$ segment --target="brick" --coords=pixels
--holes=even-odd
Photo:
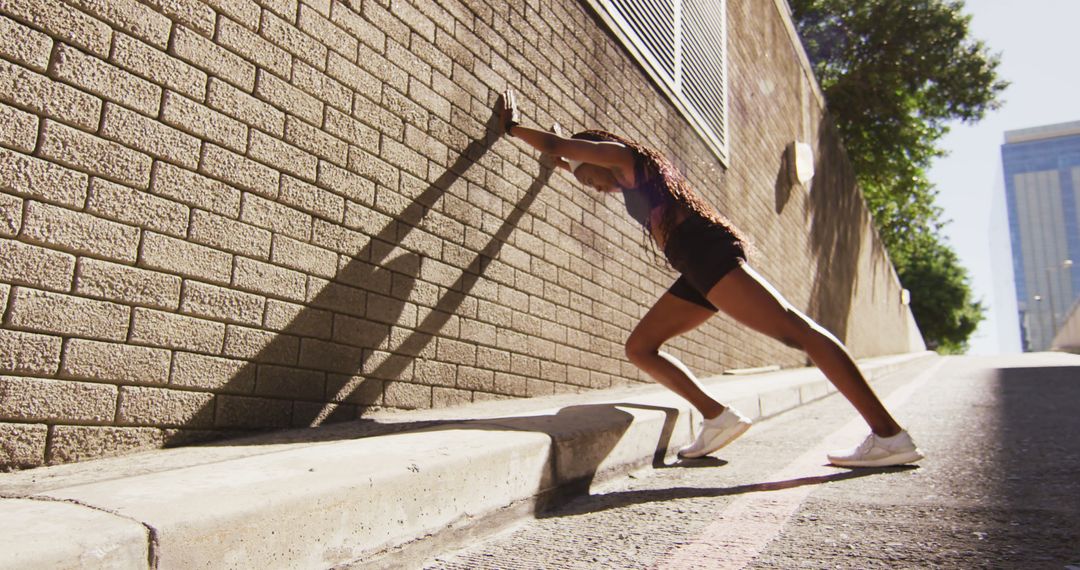
[[[312,283],[308,301],[312,306],[361,317],[365,315],[366,307],[366,294],[364,290],[338,283],[331,282],[315,277],[311,277]]]
[[[14,240],[0,239],[0,279],[6,283],[26,285],[39,288],[63,292],[69,291],[73,282],[75,263],[75,257],[68,254]]]
[[[384,139],[382,145],[382,151],[379,156],[388,163],[405,171],[421,179],[426,179],[428,171],[428,159],[411,148],[395,141]]]
[[[279,183],[279,173],[268,167],[221,147],[206,142],[204,146],[204,153],[200,171],[207,175],[221,180],[239,188],[253,192],[271,198],[276,196]]]
[[[137,387],[125,386],[120,388],[117,416],[117,422],[122,425],[167,426],[194,428],[212,428],[214,412],[214,394],[172,390],[148,387]]]
[[[326,400],[334,402],[346,402],[366,406],[382,404],[382,397],[384,381],[360,376],[340,375],[331,373],[327,375],[327,385]]]
[[[401,20],[394,16],[388,8],[376,3],[369,2],[365,2],[362,7],[362,16],[376,27],[384,32],[388,37],[402,39],[409,37],[410,29]]]
[[[433,387],[433,408],[440,408],[460,406],[472,403],[472,392],[450,388],[440,387]]]
[[[280,199],[283,203],[293,206],[311,214],[339,223],[343,220],[345,205],[345,199],[318,187],[290,177],[286,176],[282,180]]]
[[[295,21],[295,17],[285,20],[264,12],[260,31],[261,35],[280,47],[316,68],[325,69],[327,54],[327,47],[288,22]]]
[[[142,191],[96,178],[91,183],[90,194],[87,203],[87,212],[123,223],[138,226],[179,237],[185,236],[187,230],[190,210],[187,206]]]
[[[233,281],[234,286],[244,290],[295,301],[304,301],[307,277],[302,273],[243,257],[237,257]]]
[[[22,227],[23,217],[23,210],[24,200],[18,197],[0,193],[0,237],[13,237],[17,235]]]
[[[160,270],[206,281],[225,284],[229,283],[232,272],[232,255],[211,248],[147,231],[139,261],[139,265],[148,269]]]
[[[266,299],[260,296],[188,280],[184,287],[180,308],[181,313],[210,318],[230,322],[253,325],[258,325],[262,323]]]
[[[333,313],[299,304],[272,299],[267,301],[264,323],[265,327],[272,330],[286,332],[292,335],[313,337],[327,339],[331,338],[332,334]]]
[[[40,152],[42,156],[90,174],[139,188],[148,188],[152,159],[148,156],[121,145],[46,119],[44,123],[43,136]]]
[[[259,428],[283,428],[291,426],[292,405],[290,401],[238,396],[218,396],[215,419],[215,427],[222,428],[246,428],[250,429]]]
[[[326,68],[326,74],[335,80],[340,82],[358,94],[371,100],[377,101],[381,99],[382,93],[382,81],[373,75],[342,57],[335,52],[331,51]],[[354,102],[358,99],[354,95]]]
[[[26,209],[22,238],[29,242],[52,246],[75,253],[95,256],[118,261],[135,262],[139,239],[139,229],[104,219],[92,215],[38,202],[30,201]]]
[[[162,49],[167,45],[171,26],[170,19],[133,0],[67,0],[70,4],[108,23],[114,28],[118,28]]]
[[[0,418],[24,421],[107,422],[113,421],[118,387],[109,385],[23,377],[0,376]]]
[[[242,91],[251,92],[254,87],[256,69],[254,65],[184,26],[177,26],[173,34],[171,53],[177,57],[233,85]]]
[[[355,58],[358,41],[347,32],[333,23],[313,8],[305,4],[301,4],[297,20],[299,29],[304,32],[324,43],[332,50],[336,51],[347,58]]]
[[[207,88],[208,78],[206,73],[178,59],[169,56],[166,52],[120,32],[116,37],[111,61],[121,68],[149,80],[158,85],[198,100],[204,99]]]
[[[0,103],[0,122],[4,127],[0,132],[0,145],[27,153],[32,152],[36,145],[39,119],[35,116],[12,107]]]
[[[162,93],[161,87],[110,64],[102,60],[61,43],[57,50],[56,60],[50,73],[53,78],[70,84],[108,100],[129,107],[147,115],[156,116],[158,112]]]
[[[324,160],[328,160],[340,166],[347,165],[348,149],[348,143],[333,136],[322,130],[294,117],[287,117],[284,141]]]
[[[474,391],[492,392],[494,385],[494,371],[466,366],[458,366],[457,384],[458,388]]]
[[[390,4],[390,11],[410,28],[415,33],[419,35],[428,41],[433,42],[435,38],[435,23],[425,14],[417,9],[408,2],[397,0],[392,0]]]
[[[152,176],[151,191],[155,194],[185,204],[232,218],[239,216],[242,192],[221,182],[167,163],[159,162],[155,164]]]
[[[432,67],[415,53],[407,48],[404,44],[397,42],[396,38],[387,42],[386,58],[405,71],[410,76],[410,82],[415,80],[429,86],[431,82]]]
[[[217,392],[242,393],[251,393],[254,389],[256,367],[245,361],[177,351],[174,356],[170,382],[171,386],[209,390]]]
[[[310,154],[298,148],[257,130],[252,130],[251,135],[250,146],[248,156],[279,171],[286,172],[303,179],[311,181],[315,181],[317,170],[317,158]]]
[[[241,221],[301,240],[306,240],[310,238],[312,229],[312,216],[281,203],[265,199],[254,194],[245,193],[240,217]]]
[[[30,424],[0,423],[0,471],[12,468],[26,468],[39,466],[43,464],[45,460],[46,439],[48,431],[48,426],[41,424]]]
[[[338,258],[337,253],[279,235],[274,237],[274,241],[271,260],[273,263],[285,266],[309,274],[329,279],[336,275]]]
[[[275,108],[271,105],[214,78],[210,78],[206,103],[212,108],[251,126],[257,127],[263,131],[280,137],[284,134],[285,113]]]
[[[5,16],[0,15],[0,55],[43,74],[48,65],[52,50],[53,42],[47,35],[27,27]]]
[[[75,287],[76,293],[99,299],[163,309],[175,310],[179,306],[181,279],[175,276],[89,258],[82,258],[79,263]]]
[[[45,375],[52,375],[59,371],[62,339],[58,337],[0,329],[0,372],[18,374]]]
[[[303,338],[301,342],[299,358],[299,365],[303,367],[348,375],[354,375],[360,372],[364,363],[363,352],[361,348],[331,342],[317,339]]]
[[[380,137],[378,131],[354,119],[347,114],[333,109],[328,109],[326,118],[325,127],[327,132],[345,141],[349,141],[349,144],[360,147],[369,152],[378,152]]]
[[[0,322],[2,322],[5,313],[6,313],[11,286],[7,284],[0,283]]]
[[[261,330],[234,325],[228,325],[224,350],[226,356],[251,360],[256,362],[287,365],[296,365],[298,360],[300,338],[291,335],[277,334]]]
[[[208,37],[213,36],[216,19],[216,13],[201,0],[141,0],[159,11],[166,16],[191,28]]]
[[[301,118],[314,125],[322,124],[323,112],[323,103],[318,99],[272,74],[261,71],[257,83],[255,93],[257,97],[272,104],[291,115]]]
[[[320,160],[317,182],[319,186],[330,190],[348,199],[353,203],[369,206],[374,203],[375,193],[375,185],[372,181],[357,175],[347,170]]]
[[[309,400],[320,400],[324,399],[326,381],[324,372],[271,365],[259,365],[255,391],[256,395],[290,399]]]
[[[301,61],[296,61],[293,66],[292,81],[293,85],[333,107],[345,111],[350,111],[352,104],[352,91],[340,83],[319,70]]]
[[[82,48],[104,58],[108,55],[112,35],[112,31],[107,24],[57,0],[7,0],[3,7],[5,14],[51,36],[64,39],[66,43]]]
[[[227,16],[248,28],[253,30],[258,29],[261,12],[261,8],[257,3],[252,0],[205,0],[205,4],[209,6],[218,12]]]
[[[137,384],[164,385],[169,381],[171,354],[169,350],[79,339],[71,339],[66,345],[61,373],[64,377],[100,381]]]
[[[401,109],[392,109],[376,103],[366,97],[355,97],[352,116],[373,127],[385,136],[399,140],[403,137],[404,123],[403,117],[395,112]]]
[[[259,67],[266,69],[278,75],[287,77],[290,73],[292,62],[292,58],[290,54],[247,28],[227,18],[223,17],[217,39],[219,43],[254,63]]]
[[[241,254],[262,259],[268,259],[270,251],[271,237],[271,232],[247,224],[200,210],[193,210],[189,235],[192,241],[233,253]]]
[[[53,430],[47,450],[47,464],[58,464],[82,461],[90,459],[120,455],[139,451],[159,448],[164,445],[164,437],[162,431],[156,428],[76,426],[56,426]]]
[[[134,310],[130,342],[136,344],[214,354],[221,352],[224,341],[225,331],[225,324],[184,315],[136,307]]]
[[[161,121],[178,129],[227,148],[238,153],[247,152],[248,127],[241,122],[181,95],[166,91],[164,98]]]
[[[180,130],[175,129],[159,122],[110,103],[106,104],[101,133],[103,137],[116,141],[157,158],[177,164],[186,168],[195,169],[198,164],[201,145],[200,140]]]
[[[429,409],[432,405],[432,387],[397,381],[386,382],[384,388],[383,405],[391,408],[406,409]]]
[[[421,127],[429,124],[430,113],[422,106],[411,98],[394,89],[385,89],[381,103],[384,110],[398,117],[404,121]],[[365,120],[365,117],[357,115],[361,120]],[[397,140],[402,140],[398,137],[393,137]]]
[[[106,340],[123,341],[127,334],[131,308],[115,303],[19,287],[11,291],[11,306],[8,316],[8,325],[17,329],[68,336],[76,336]]]
[[[334,251],[352,258],[367,258],[366,249],[370,244],[370,238],[362,233],[350,230],[339,225],[316,219],[313,230],[311,240],[313,245]]]
[[[330,20],[365,44],[369,46],[377,52],[381,53],[385,51],[385,40],[386,34],[376,25],[370,22],[351,9],[343,2],[333,2]]]
[[[98,98],[20,66],[0,59],[0,99],[14,106],[34,112],[84,129],[93,130],[97,129],[102,103]]]

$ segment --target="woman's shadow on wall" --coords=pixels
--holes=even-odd
[[[400,246],[407,236],[422,224],[428,214],[453,185],[488,152],[503,133],[496,113],[486,123],[484,136],[471,141],[444,172],[377,232],[364,232],[367,242],[349,255],[350,259],[316,295],[309,294],[303,309],[225,381],[211,388],[215,395],[180,427],[191,430],[169,442],[173,445],[239,435],[253,430],[316,426],[327,422],[355,420],[369,407],[381,403],[385,385],[396,380],[435,341],[436,335],[461,307],[550,178],[554,168],[550,161],[542,161],[538,176],[517,201],[510,213],[450,285],[440,289],[441,295],[414,327],[393,328],[407,307],[424,263],[423,256]],[[329,317],[330,309],[346,306],[349,314],[334,313],[331,331],[312,336],[312,322]],[[390,336],[395,332],[404,334],[403,340]],[[364,284],[365,290],[344,285]]]

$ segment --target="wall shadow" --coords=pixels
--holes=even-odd
[[[553,414],[458,418],[412,421],[381,421],[369,419],[336,423],[310,428],[289,429],[214,442],[213,446],[241,446],[245,447],[290,444],[304,444],[362,439],[403,433],[445,430],[471,430],[533,432],[546,434],[552,441],[551,460],[554,472],[560,477],[555,488],[537,490],[535,512],[539,514],[578,496],[588,495],[592,484],[601,473],[600,467],[634,422],[634,415],[625,410],[630,409],[663,412],[664,419],[651,459],[652,468],[713,467],[727,463],[710,457],[667,464],[666,457],[679,415],[679,409],[633,403],[604,403],[575,405],[563,407]]]
[[[791,197],[794,187],[790,178],[791,158],[785,148],[780,154],[779,169],[774,184],[775,213],[782,214]]]
[[[391,338],[392,327],[407,307],[423,265],[423,256],[399,247],[411,231],[418,227],[441,197],[503,136],[497,113],[486,123],[484,136],[470,142],[447,169],[394,218],[375,232],[361,232],[366,240],[355,252],[343,253],[351,258],[319,293],[310,298],[298,314],[226,381],[208,388],[215,396],[181,427],[190,431],[171,438],[168,445],[173,446],[242,435],[251,431],[320,425],[324,423],[357,419],[367,407],[380,403],[385,381],[395,380],[437,337],[429,331],[438,331],[462,304],[552,175],[554,165],[542,162],[540,174],[518,200],[512,212],[464,268],[455,282],[444,290],[431,311],[401,342]],[[332,320],[331,330],[324,328],[327,317]]]
[[[840,139],[830,119],[826,115],[819,126],[814,179],[809,196],[810,235],[809,240],[811,251],[817,261],[809,304],[809,315],[843,341],[847,342],[847,329],[857,283],[861,250],[867,223],[872,223],[867,216],[865,204]]]

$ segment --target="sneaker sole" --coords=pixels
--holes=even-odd
[[[681,458],[687,458],[687,459],[704,457],[721,449],[729,444],[742,435],[751,427],[752,423],[744,423],[740,422],[737,428],[732,434],[732,435],[718,445],[713,446],[708,448],[704,451],[691,454],[684,454],[681,450],[677,455]]]
[[[896,454],[872,460],[834,460],[830,458],[830,464],[841,467],[880,467],[897,466],[909,464],[919,461],[925,457],[917,450]]]

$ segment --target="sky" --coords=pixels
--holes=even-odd
[[[1020,348],[1000,149],[1006,131],[1080,120],[1080,40],[1075,39],[1080,21],[1080,0],[966,0],[964,12],[972,16],[970,35],[985,42],[991,51],[1000,55],[999,75],[1012,83],[1003,96],[1004,104],[974,125],[955,123],[939,145],[950,154],[934,162],[928,175],[940,192],[936,203],[944,209],[945,233],[970,275],[974,296],[988,307],[987,317],[969,340],[969,354],[1019,353]]]

